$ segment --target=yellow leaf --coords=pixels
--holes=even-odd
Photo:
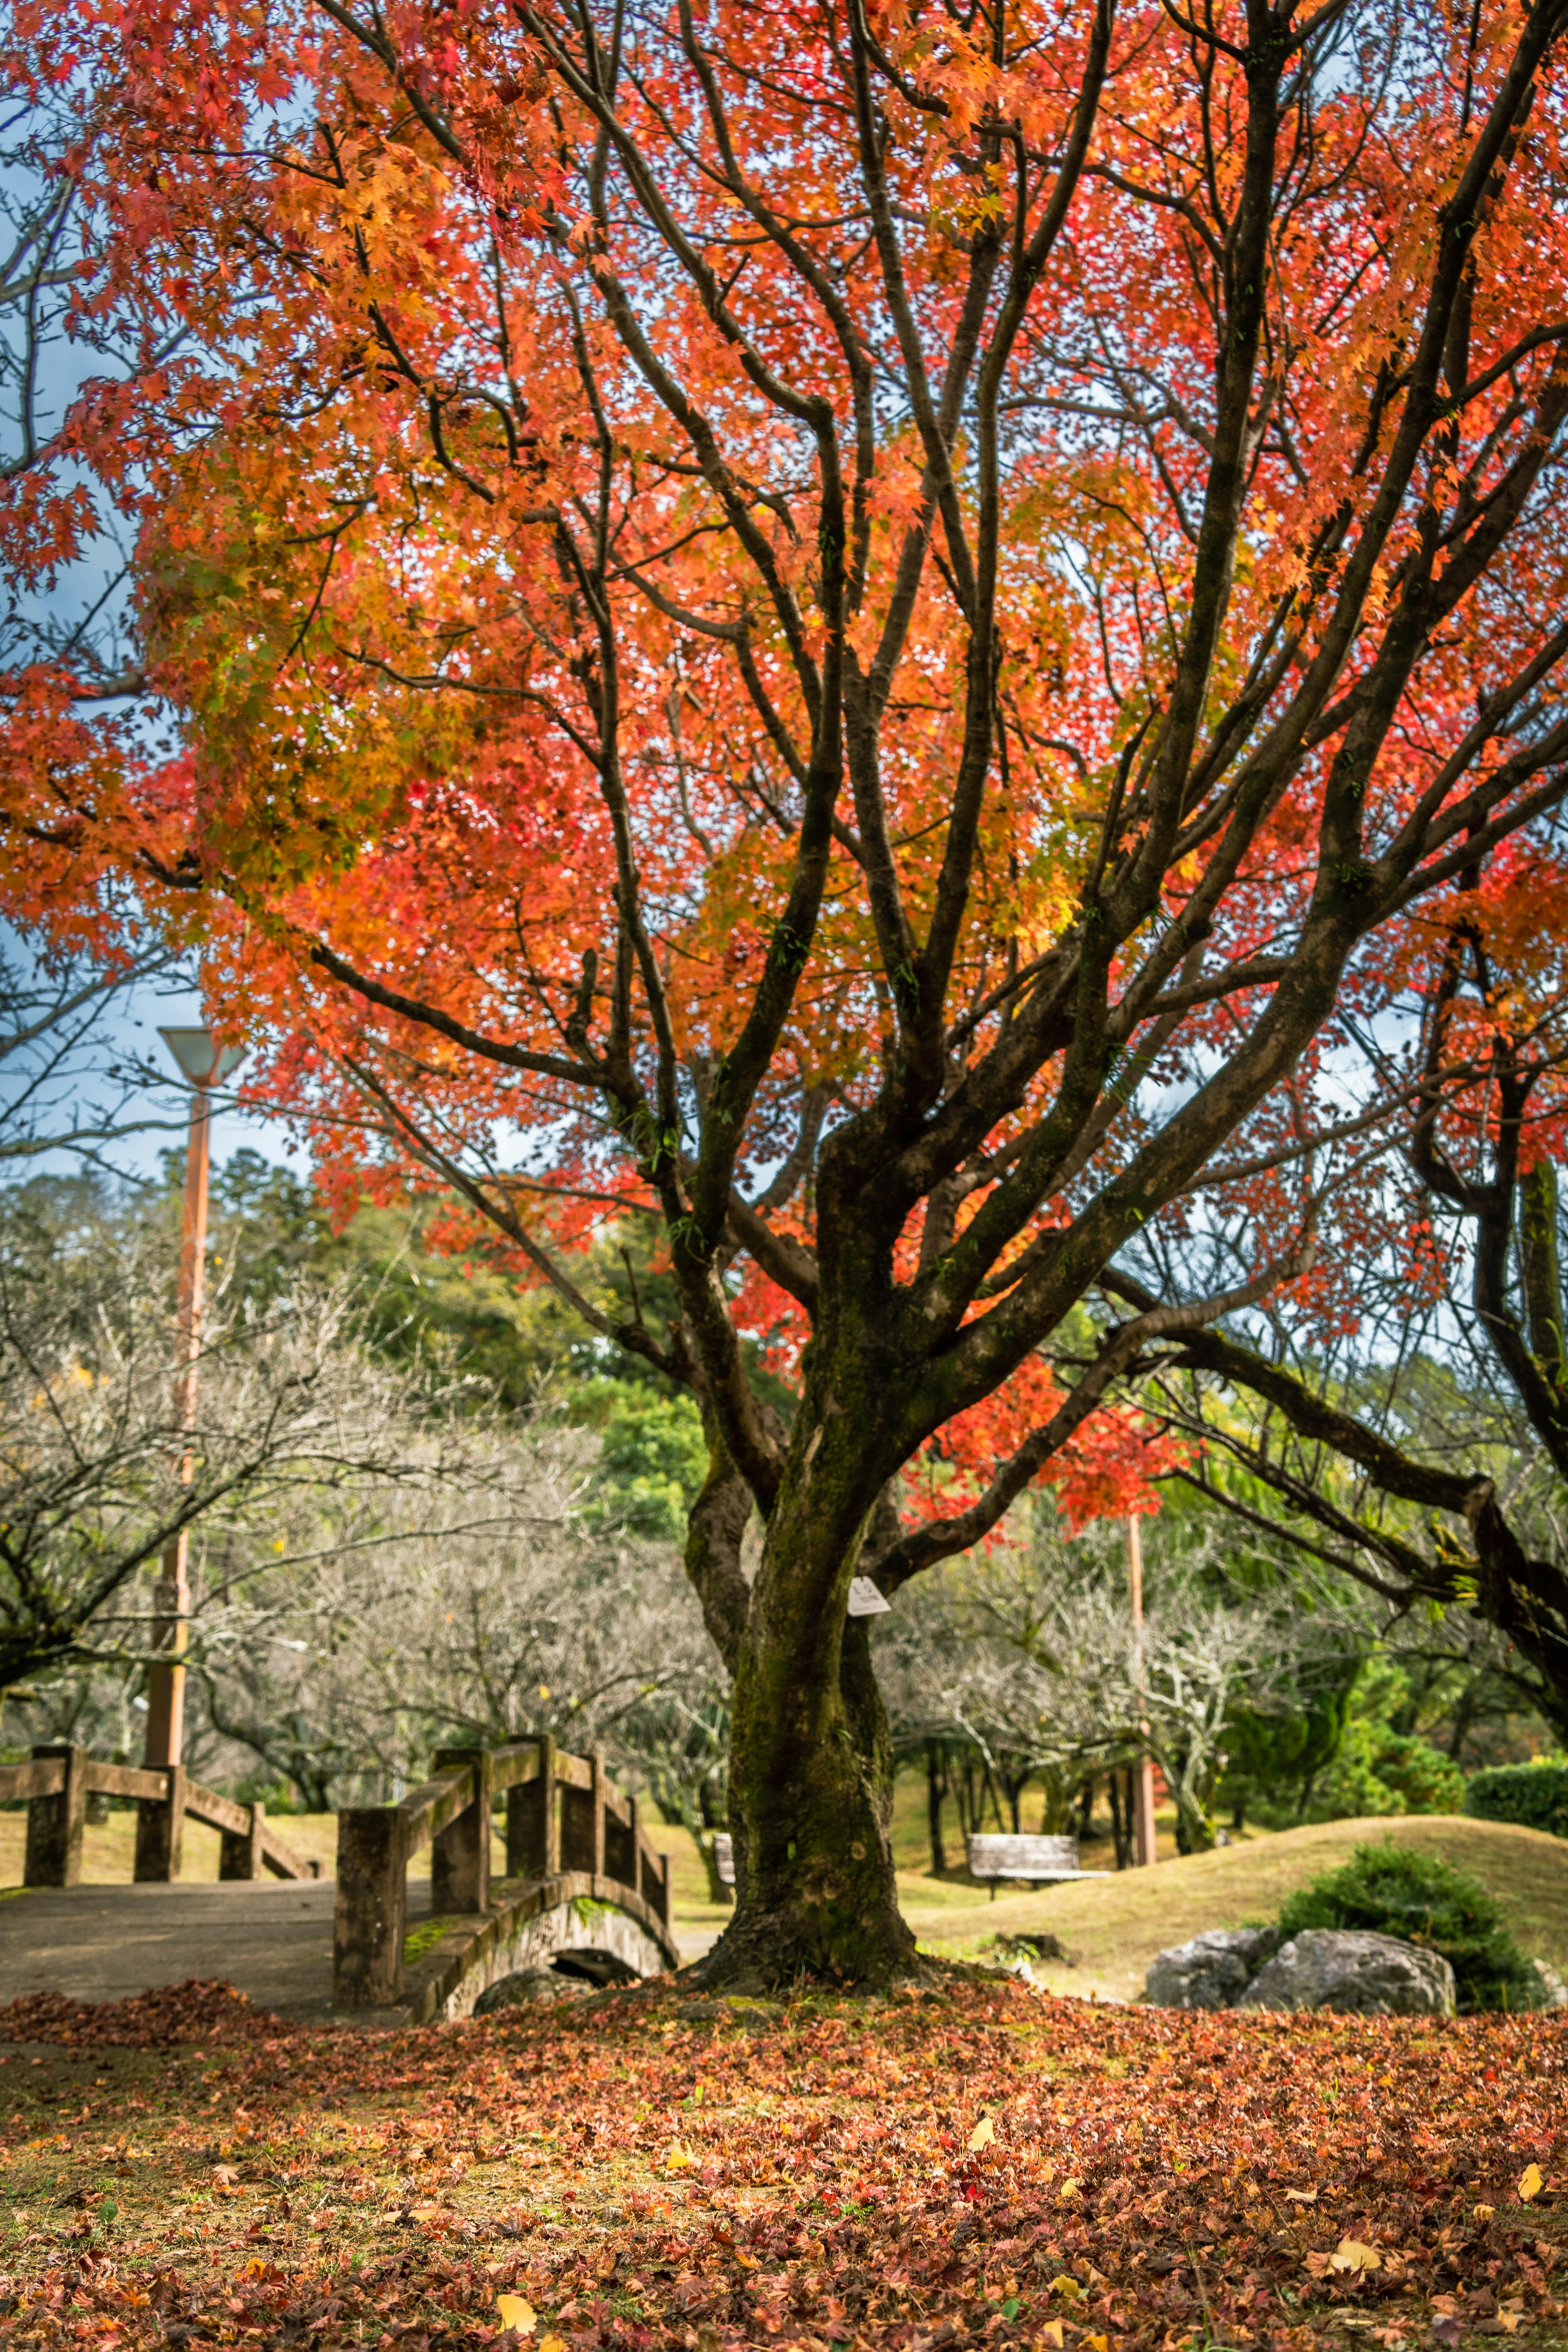
[[[1528,2203],[1538,2195],[1543,2185],[1543,2177],[1538,2165],[1532,2162],[1526,2168],[1518,2183],[1517,2193],[1521,2201]]]
[[[667,2152],[664,2161],[667,2171],[698,2168],[699,2160],[692,2153],[676,2145]]]
[[[542,2338],[538,2348],[538,2352],[569,2352],[565,2340],[557,2335],[550,2334]]]
[[[532,2333],[536,2325],[536,2315],[531,2305],[522,2297],[505,2294],[497,2295],[496,2307],[502,2329],[526,2335]]]
[[[969,2147],[972,2152],[977,2152],[992,2143],[994,2137],[994,2124],[989,2116],[984,2115],[977,2123],[970,2137]]]
[[[1489,2221],[1495,2216],[1496,2209],[1494,2205],[1487,2203],[1478,2203],[1472,2207],[1472,2217],[1478,2221]]]
[[[1382,2258],[1375,2248],[1367,2243],[1347,2237],[1341,2241],[1339,2247],[1331,2258],[1331,2265],[1335,2271],[1364,2273],[1377,2271],[1382,2265]]]
[[[1061,2294],[1064,2298],[1073,2301],[1081,2299],[1083,2291],[1079,2282],[1069,2274],[1060,2274],[1050,2282],[1047,2289],[1048,2293]]]
[[[1038,2342],[1056,2348],[1056,2352],[1060,2352],[1064,2343],[1064,2333],[1063,2323],[1059,2320],[1050,2320],[1044,2325],[1039,2333]]]
[[[1079,2193],[1080,2185],[1077,2178],[1070,2178],[1063,2182],[1058,2192],[1059,2199],[1064,2200],[1076,2197]]]
[[[1318,2192],[1315,2189],[1306,2191],[1288,2189],[1283,2192],[1287,2200],[1302,2204],[1312,2204],[1317,2201]]]
[[[1109,2337],[1103,2334],[1087,2335],[1081,2340],[1088,2352],[1109,2352]]]

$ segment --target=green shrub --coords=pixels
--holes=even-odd
[[[1391,1842],[1357,1847],[1344,1867],[1319,1877],[1286,1901],[1277,1922],[1284,1938],[1311,1928],[1369,1930],[1431,1948],[1447,1959],[1455,1971],[1458,2008],[1461,2013],[1535,2009],[1543,1998],[1539,1980],[1507,1928],[1501,1906],[1477,1881],[1444,1862]]]
[[[1519,1824],[1568,1838],[1568,1760],[1553,1759],[1479,1770],[1468,1780],[1466,1811],[1479,1818]]]

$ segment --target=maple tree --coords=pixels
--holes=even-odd
[[[82,93],[75,171],[102,241],[85,305],[137,358],[72,412],[71,457],[136,523],[141,685],[176,726],[79,701],[68,661],[16,668],[1,770],[6,898],[28,919],[87,919],[104,877],[134,877],[149,916],[201,948],[214,1019],[269,1045],[264,1084],[307,1118],[335,1184],[440,1184],[602,1335],[695,1391],[710,1448],[687,1563],[735,1687],[731,1801],[740,1899],[710,1974],[887,1976],[910,1963],[887,1838],[889,1747],[850,1575],[884,1591],[982,1539],[1039,1475],[1076,1516],[1140,1507],[1180,1449],[1118,1389],[1156,1349],[1265,1299],[1308,1331],[1339,1314],[1369,1223],[1347,1138],[1467,1078],[1464,1056],[1393,1076],[1365,1038],[1400,1017],[1456,886],[1551,832],[1563,791],[1562,447],[1568,385],[1561,127],[1568,0],[1398,11],[1342,0],[1180,5],[626,5],[96,0],[16,11],[6,57],[16,88]],[[680,1305],[673,1326],[602,1311],[572,1277],[572,1245],[603,1218],[658,1222]],[[1140,1234],[1211,1220],[1247,1236],[1236,1280],[1107,1310]],[[755,1377],[750,1334],[795,1383],[787,1427]],[[740,1558],[753,1511],[766,1523],[754,1581]]]
[[[1465,1064],[1465,1081],[1419,1088],[1365,1173],[1405,1213],[1361,1274],[1359,1314],[1331,1350],[1302,1351],[1283,1325],[1268,1334],[1195,1333],[1159,1370],[1175,1420],[1206,1440],[1210,1464],[1195,1481],[1256,1527],[1277,1500],[1274,1528],[1369,1586],[1401,1611],[1424,1603],[1465,1607],[1505,1633],[1526,1670],[1515,1687],[1568,1738],[1568,1569],[1553,1521],[1568,1478],[1568,1293],[1563,1275],[1563,1206],[1559,1181],[1568,1097],[1563,973],[1564,879],[1554,857],[1512,855],[1467,875],[1444,908],[1440,952],[1423,956],[1422,1023],[1412,1041],[1416,1067],[1427,1078],[1443,1064]],[[1239,1465],[1247,1492],[1238,1494],[1217,1465]],[[1324,1454],[1347,1475],[1323,1476]]]

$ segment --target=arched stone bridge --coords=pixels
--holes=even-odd
[[[228,1979],[259,2005],[307,2020],[336,2016],[387,2024],[464,2018],[509,1979],[548,1970],[603,1984],[651,1975],[680,1965],[671,1926],[668,1861],[652,1847],[636,1804],[607,1780],[601,1759],[569,1756],[549,1738],[437,1755],[434,1778],[397,1804],[340,1813],[337,1881],[314,1883],[257,1812],[241,1871],[239,1830],[225,1839],[226,1868],[251,1884],[141,1883],[128,1887],[79,1885],[81,1789],[108,1769],[55,1754],[13,1769],[27,1784],[0,1791],[29,1800],[26,1889],[0,1906],[0,2001],[31,1990],[57,1990],[78,1999],[111,1999],[196,1976]],[[158,1790],[125,1789],[147,1808],[212,1811],[215,1801],[163,1776]],[[138,1848],[178,1860],[179,1822],[144,1824]],[[430,1886],[409,1883],[409,1864],[430,1849]],[[491,1837],[503,1831],[506,1871],[491,1880]],[[260,1885],[262,1868],[288,1875],[285,1884]]]
[[[399,2007],[416,2021],[464,2016],[504,1979],[551,1964],[607,1982],[654,1974],[680,1965],[671,1928],[669,1859],[655,1851],[639,1822],[637,1803],[609,1783],[600,1757],[576,1759],[543,1737],[493,1750],[451,1749],[437,1754],[436,1777],[397,1805],[340,1812],[333,1960],[333,2007],[342,2011]],[[431,1845],[431,1928],[409,1937],[406,1922],[407,1864],[426,1843]],[[492,1888],[489,1873],[497,1799],[504,1799],[506,1877]]]

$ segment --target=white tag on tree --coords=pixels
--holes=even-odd
[[[851,1581],[848,1593],[847,1614],[851,1618],[861,1617],[890,1612],[890,1604],[870,1578],[857,1575]]]

